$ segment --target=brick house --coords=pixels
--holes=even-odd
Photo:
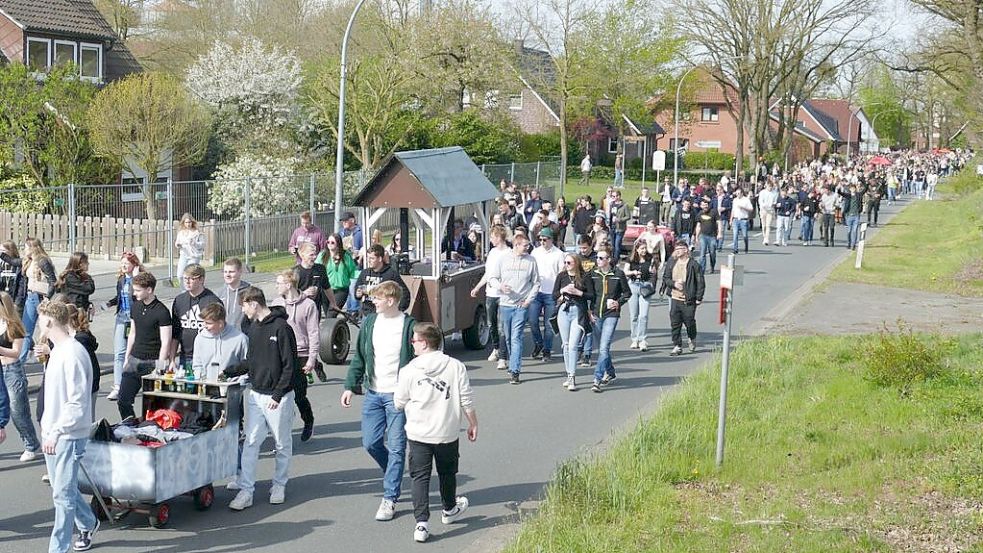
[[[559,130],[560,120],[558,113],[558,108],[540,88],[555,82],[555,67],[549,52],[527,47],[521,39],[513,42],[516,68],[520,85],[519,90],[508,92],[508,112],[523,133],[530,134],[540,134]]]
[[[841,142],[837,146],[837,153],[846,154],[848,143],[850,152],[875,152],[879,150],[879,139],[874,131],[865,111],[861,107],[852,105],[847,99],[811,99],[809,103],[813,109],[819,110],[835,122],[837,133],[841,138]]]

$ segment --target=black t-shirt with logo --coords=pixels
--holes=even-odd
[[[180,345],[180,355],[190,358],[193,354],[194,342],[199,332],[203,327],[203,320],[201,316],[201,310],[213,303],[223,303],[211,290],[205,288],[199,296],[193,297],[186,291],[174,298],[172,313],[173,339],[178,340]]]
[[[131,316],[133,327],[130,332],[135,332],[135,339],[131,355],[140,360],[158,359],[161,347],[160,332],[160,327],[168,327],[172,325],[170,313],[166,306],[156,298],[149,304],[137,301],[131,308]]]
[[[701,212],[698,219],[698,223],[700,226],[700,235],[716,236],[717,232],[717,225],[719,217],[716,209],[711,208]]]

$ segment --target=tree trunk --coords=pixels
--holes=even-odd
[[[556,195],[557,197],[564,195],[567,176],[567,170],[568,150],[569,146],[568,141],[566,119],[566,104],[565,100],[561,98],[559,105],[560,144],[561,153],[560,154],[560,177],[559,190]]]
[[[743,92],[739,99],[736,143],[735,148],[735,177],[739,180],[743,173],[744,149],[744,132],[746,125],[746,114],[747,108],[745,95]]]

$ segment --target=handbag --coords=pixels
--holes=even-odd
[[[651,282],[646,281],[639,283],[639,292],[642,297],[647,300],[651,298],[656,292],[655,285]]]

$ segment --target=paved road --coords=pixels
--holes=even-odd
[[[560,387],[564,375],[560,362],[527,361],[521,386],[508,386],[502,373],[479,355],[452,344],[448,349],[468,364],[481,428],[477,444],[463,443],[458,491],[469,496],[472,507],[463,523],[444,528],[435,517],[428,551],[496,551],[515,533],[517,516],[534,508],[544,486],[558,462],[597,447],[653,409],[668,390],[707,360],[719,343],[717,275],[708,277],[706,300],[697,317],[701,329],[699,354],[669,358],[668,314],[666,303],[654,307],[650,319],[654,348],[645,353],[627,350],[627,312],[615,340],[618,383],[600,395],[583,388],[573,394]],[[330,382],[313,386],[310,392],[317,420],[315,437],[305,445],[296,440],[286,504],[274,507],[265,503],[273,463],[267,448],[260,462],[255,507],[235,514],[224,506],[234,495],[220,488],[214,509],[204,513],[196,512],[189,497],[173,500],[171,528],[156,530],[149,528],[145,517],[131,516],[116,528],[104,527],[95,540],[101,552],[157,551],[172,552],[309,551],[394,552],[411,548],[413,525],[408,476],[404,480],[404,501],[400,501],[394,522],[377,523],[372,518],[381,496],[381,474],[361,447],[357,407],[346,411],[338,405],[344,367],[329,368]],[[736,293],[734,331],[749,334],[784,308],[827,267],[847,253],[844,247],[761,247],[759,236],[749,255],[738,255],[738,263],[745,267],[745,283]],[[49,491],[39,480],[43,470],[41,463],[21,464],[17,459],[22,445],[12,427],[0,453],[0,553],[43,551],[53,516]],[[115,406],[101,399],[98,413],[116,421]],[[895,205],[881,211],[884,220],[899,208]],[[846,227],[837,227],[840,244],[844,243]],[[588,382],[586,371],[580,372],[580,380]],[[109,377],[103,377],[103,386],[108,390]],[[708,421],[715,420],[715,413],[707,413]]]

